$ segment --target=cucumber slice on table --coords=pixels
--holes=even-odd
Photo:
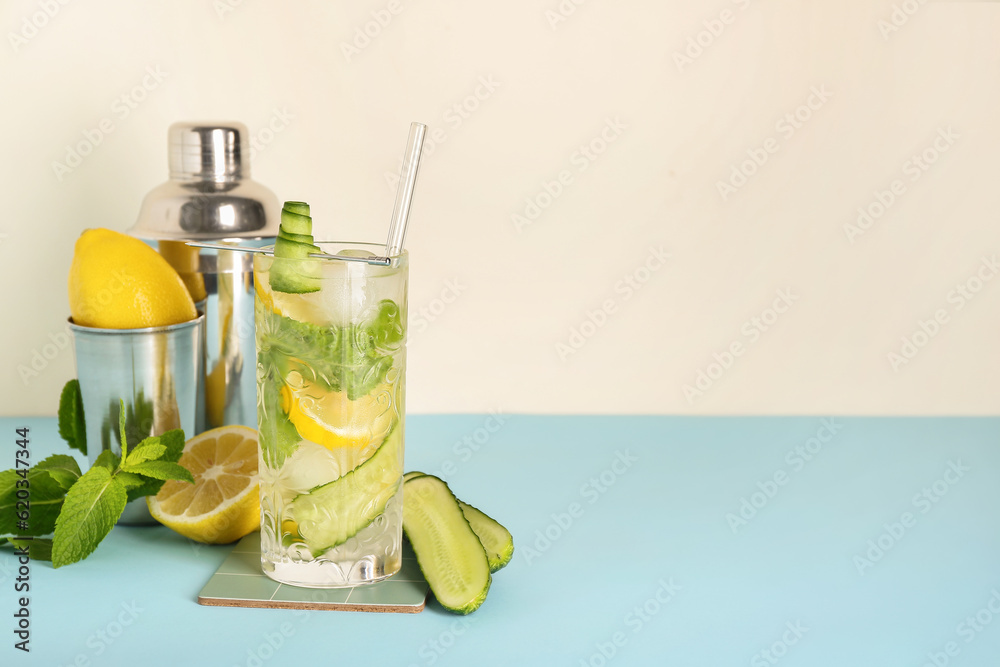
[[[401,429],[397,426],[390,433],[372,456],[352,471],[333,481],[315,488],[294,498],[291,505],[292,515],[297,523],[299,534],[314,553],[319,553],[347,541],[384,512],[388,502],[396,493],[402,473],[400,465]]]
[[[512,536],[508,530],[498,522],[478,509],[464,502],[458,501],[466,519],[479,538],[486,552],[489,565],[490,572],[493,573],[501,569],[509,563],[513,556],[514,546]]]
[[[413,478],[406,483],[403,512],[403,528],[417,558],[418,563],[433,593],[443,607],[459,614],[468,614],[477,609],[486,598],[491,582],[490,568],[483,545],[465,517],[458,501],[444,482],[430,474]]]
[[[471,505],[459,500],[459,504],[467,521],[479,538],[486,552],[491,573],[498,571],[508,564],[512,558],[514,547],[512,536],[504,526],[488,515]],[[405,474],[403,478],[404,484],[412,479],[427,475],[419,471],[412,471]]]

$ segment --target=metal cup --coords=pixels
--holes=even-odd
[[[88,456],[92,465],[102,450],[109,449],[120,456],[121,451],[119,425],[120,399],[125,401],[126,437],[130,449],[144,438],[181,427],[188,438],[200,432],[204,425],[204,314],[193,320],[169,326],[133,329],[107,329],[79,326],[70,321],[69,325],[74,337],[77,375],[80,385],[85,418]],[[128,503],[119,523],[129,525],[146,525],[156,523],[149,514],[144,497]]]

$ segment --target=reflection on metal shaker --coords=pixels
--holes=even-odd
[[[279,226],[280,206],[273,192],[250,179],[248,131],[242,123],[175,123],[168,131],[170,179],[146,194],[137,221],[129,233],[150,243],[169,261],[182,277],[198,307],[205,315],[203,402],[205,411],[205,429],[227,424],[242,424],[256,428],[256,396],[252,258],[248,253],[189,247],[183,242],[193,240],[237,246],[261,246],[273,243]]]

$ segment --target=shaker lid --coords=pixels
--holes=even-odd
[[[179,122],[170,126],[168,133],[169,155],[169,167],[172,178],[180,179],[225,180],[249,176],[249,138],[246,126],[238,122],[213,123]]]
[[[250,144],[246,126],[238,122],[179,122],[170,126],[168,133],[168,149],[170,180],[149,192],[143,200],[137,221],[128,231],[131,235],[144,239],[179,239],[198,240],[271,238],[277,234],[280,216],[280,206],[274,193],[249,178]]]

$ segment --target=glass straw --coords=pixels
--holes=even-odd
[[[402,167],[386,244],[386,257],[391,258],[397,255],[402,251],[405,239],[407,220],[417,174],[426,125],[414,121],[410,126],[408,139],[403,158]]]

